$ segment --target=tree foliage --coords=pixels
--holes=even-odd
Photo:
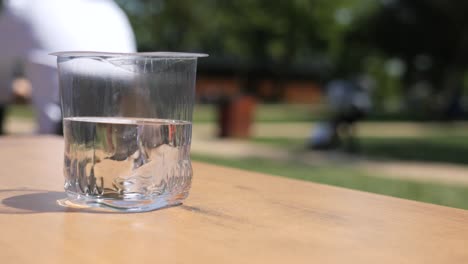
[[[409,97],[413,94],[420,96],[424,89],[436,94],[437,100],[443,102],[441,108],[448,107],[456,96],[460,97],[460,88],[467,82],[468,40],[468,0],[309,0],[272,1],[262,0],[201,0],[197,1],[181,0],[117,0],[129,15],[136,33],[140,50],[169,50],[207,52],[214,58],[239,60],[250,68],[268,68],[273,75],[281,76],[285,69],[303,69],[311,65],[330,77],[341,77],[364,72],[374,77],[378,83],[376,93],[381,97]]]
[[[354,27],[356,21],[372,12],[375,5],[373,0],[297,0],[272,2],[267,0],[201,0],[197,1],[179,0],[120,0],[119,2],[128,13],[135,29],[140,49],[145,50],[165,49],[170,50],[202,51],[209,52],[212,56],[240,58],[253,64],[257,63],[266,65],[277,64],[282,67],[303,61],[315,61],[319,60],[333,64],[340,60],[340,55],[347,45],[343,41],[346,33]]]

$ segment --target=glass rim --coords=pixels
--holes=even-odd
[[[200,53],[178,52],[168,52],[164,51],[160,52],[137,52],[133,53],[111,52],[89,51],[61,51],[49,53],[49,55],[60,57],[140,57],[163,58],[191,58],[189,59],[195,58],[208,57],[208,54]]]

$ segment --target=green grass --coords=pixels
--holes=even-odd
[[[197,104],[199,105],[195,105],[195,107],[193,117],[193,121],[196,122],[200,123],[215,122],[217,117],[216,114],[216,109],[214,105],[210,105],[204,104],[205,105]]]
[[[258,104],[255,115],[255,120],[258,122],[306,122],[316,120],[321,118],[320,106],[316,106],[299,104]]]
[[[260,122],[298,122],[311,121],[318,118],[317,110],[313,110],[310,105],[299,105],[277,104],[268,105],[264,104],[259,104],[256,106],[255,117],[255,121]],[[193,118],[194,122],[203,123],[212,122],[216,122],[217,118],[217,109],[215,105],[202,105],[200,104],[195,106],[194,114]],[[8,109],[8,115],[14,118],[23,118],[34,119],[34,111],[32,105],[10,105]]]
[[[298,105],[276,104],[269,105],[263,104],[258,104],[255,113],[255,121],[262,122],[309,122],[315,118],[318,113],[318,110],[314,112],[311,105]],[[217,110],[215,105],[199,105],[195,105],[195,109],[193,118],[194,122],[216,122],[217,116]],[[34,118],[34,111],[32,105],[10,105],[8,108],[8,114],[14,118],[27,118],[31,119]]]
[[[241,168],[261,171],[272,174],[301,179],[365,191],[409,199],[454,207],[468,209],[468,187],[458,186],[450,186],[433,183],[423,183],[403,180],[380,178],[377,171],[373,176],[353,168],[339,167],[323,167],[313,168],[305,165],[279,164],[275,161],[268,164],[259,162],[229,161],[223,165],[234,165]],[[360,137],[361,150],[359,154],[371,159],[387,159],[407,161],[440,162],[468,165],[468,136],[461,131],[456,131],[448,127],[442,127],[427,134],[416,138],[392,137]],[[253,138],[253,142],[284,148],[288,148],[292,151],[303,149],[305,145],[305,139],[277,137],[278,138]],[[224,161],[218,161],[221,165]],[[257,168],[255,164],[261,164]]]
[[[254,121],[259,122],[307,122],[319,119],[321,115],[319,106],[296,104],[257,104],[256,107]],[[215,105],[200,104],[195,106],[194,114],[193,118],[194,122],[216,122],[217,118],[217,106]]]
[[[294,104],[284,104],[280,103],[272,104],[263,104],[261,103],[256,105],[255,117],[254,120],[258,122],[308,122],[320,120],[324,118],[324,105]],[[194,122],[215,122],[217,118],[217,110],[216,105],[200,104],[195,105],[194,118]],[[375,113],[366,120],[369,122],[381,122],[404,121],[421,122],[425,120],[413,119],[404,114],[392,115]],[[11,105],[9,108],[10,113],[13,117],[26,118],[34,118],[34,112],[31,105]]]
[[[403,180],[390,179],[371,176],[354,167],[344,166],[312,166],[299,163],[280,162],[271,160],[254,158],[236,159],[226,159],[217,157],[193,154],[193,159],[214,164],[237,168],[291,178],[336,186],[397,197],[442,205],[464,209],[468,209],[468,187],[453,186],[429,183],[425,183]]]
[[[319,110],[315,109],[315,111],[311,105],[287,104],[258,104],[256,108],[254,120],[258,122],[308,122],[313,120],[319,118]],[[195,106],[193,120],[199,123],[216,122],[217,118],[217,107],[214,105],[205,105],[199,104]],[[8,115],[14,118],[23,118],[34,119],[34,111],[32,105],[10,105],[8,108]]]
[[[265,144],[278,147],[289,149],[289,150],[304,147],[306,142],[306,138],[297,138],[277,137],[257,137],[249,139],[253,142],[258,143]]]
[[[323,120],[326,116],[325,109],[326,109],[325,105],[317,104],[293,104],[279,103],[269,104],[257,103],[255,111],[255,121],[260,122],[307,122]],[[398,113],[394,114],[388,113],[373,112],[366,119],[367,122],[389,122],[400,121],[423,123],[427,121],[437,121],[430,118],[424,118],[415,116],[410,113]],[[195,106],[194,117],[194,122],[215,122],[217,117],[217,106],[213,104],[198,104]]]
[[[409,161],[438,162],[460,164],[464,165],[468,164],[468,135],[458,135],[448,132],[448,135],[441,134],[439,135],[422,135],[416,138],[400,137],[359,137],[360,150],[359,154],[371,159],[388,159]],[[271,145],[292,150],[303,149],[305,146],[306,139],[288,138],[281,137],[265,138],[261,137],[252,139],[253,142]]]
[[[438,162],[461,164],[468,164],[468,136],[452,136],[448,137],[444,136],[427,136],[414,139],[406,138],[361,138],[362,154],[368,157],[382,158],[411,161]]]
[[[256,108],[254,120],[258,122],[310,122],[320,120],[324,118],[324,105],[292,104],[283,104],[279,103],[275,104],[260,104],[256,104]],[[194,118],[194,122],[216,122],[217,116],[217,105],[200,104],[195,105]],[[10,113],[13,117],[26,118],[34,118],[34,113],[31,105],[10,105]],[[369,117],[367,121],[389,122],[397,120],[400,121],[422,121],[420,120],[414,120],[403,115],[392,116],[375,114],[375,115]]]
[[[10,116],[13,118],[32,119],[35,117],[34,111],[32,105],[9,105],[8,108],[7,112],[9,116]]]

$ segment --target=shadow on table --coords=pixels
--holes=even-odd
[[[46,213],[57,212],[70,213],[74,212],[87,213],[104,213],[117,214],[122,212],[99,211],[82,208],[75,208],[65,207],[58,204],[57,201],[66,198],[66,194],[64,192],[60,192],[43,190],[19,189],[0,189],[0,197],[1,201],[0,208],[0,214],[23,214]]]

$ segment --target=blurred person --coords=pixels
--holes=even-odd
[[[134,33],[126,16],[114,1],[108,0],[4,0],[2,11],[0,15],[0,122],[3,121],[1,117],[6,105],[11,99],[11,85],[14,66],[21,62],[24,66],[25,74],[32,84],[32,102],[36,111],[38,126],[38,133],[61,133],[61,113],[59,105],[59,97],[58,80],[55,57],[48,55],[50,52],[79,50],[117,52],[136,52],[136,47]]]
[[[309,148],[314,149],[334,149],[343,146],[348,151],[352,152],[357,151],[358,147],[355,137],[355,123],[365,118],[371,109],[371,102],[367,87],[359,80],[348,80],[336,79],[328,83],[326,87],[327,98],[330,110],[330,117],[327,121],[318,123],[314,129],[309,141]]]

